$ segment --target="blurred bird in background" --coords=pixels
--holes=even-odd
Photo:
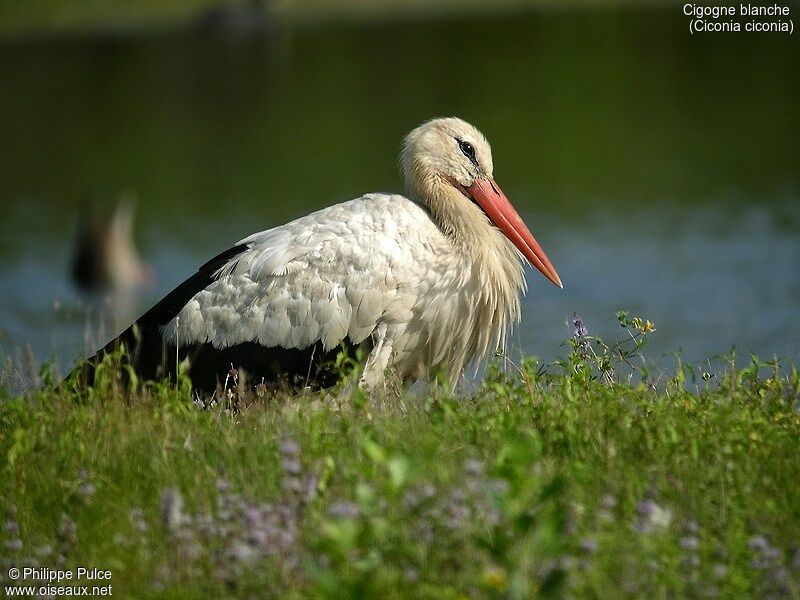
[[[72,281],[79,289],[89,292],[102,292],[131,290],[152,285],[155,281],[155,276],[151,267],[141,259],[133,239],[134,211],[133,197],[124,194],[110,214],[99,214],[96,208],[86,203],[82,209],[79,219],[78,227],[70,273]]]

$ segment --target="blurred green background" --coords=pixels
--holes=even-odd
[[[493,145],[496,177],[553,260],[566,286],[562,293],[531,270],[522,326],[514,333],[514,350],[549,358],[558,353],[574,311],[582,315],[591,333],[616,334],[614,311],[624,307],[657,323],[651,352],[655,357],[679,350],[695,364],[731,348],[797,359],[800,354],[800,145],[800,47],[797,36],[777,34],[690,34],[680,5],[504,2],[493,12],[480,5],[408,2],[339,4],[328,2],[212,6],[206,2],[4,2],[0,7],[0,202],[3,208],[0,242],[0,345],[8,357],[29,343],[38,359],[54,357],[64,366],[113,332],[86,333],[116,301],[87,298],[72,289],[67,273],[80,204],[113,205],[123,192],[135,195],[141,253],[155,268],[158,283],[134,299],[117,319],[118,326],[169,290],[206,259],[250,233],[370,191],[402,191],[396,156],[404,133],[431,116],[458,115],[480,127]]]

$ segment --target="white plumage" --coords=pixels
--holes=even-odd
[[[417,378],[442,367],[453,377],[476,355],[484,355],[489,345],[498,343],[507,323],[519,317],[519,295],[523,282],[520,264],[505,237],[498,239],[513,281],[503,298],[486,298],[485,283],[495,278],[487,271],[501,265],[473,263],[458,251],[419,205],[400,195],[372,194],[316,212],[288,224],[250,236],[240,242],[249,248],[220,269],[217,280],[195,295],[163,331],[167,342],[176,339],[181,343],[211,343],[218,349],[253,340],[265,346],[304,349],[320,339],[326,351],[336,347],[346,338],[358,345],[371,336],[373,348],[363,376],[367,385],[379,382],[386,367],[394,367],[402,378]]]
[[[552,281],[560,285],[556,272],[493,180],[490,145],[474,127],[458,119],[436,119],[409,133],[402,155],[407,184],[414,200],[394,194],[371,194],[324,209],[291,222],[244,238],[202,285],[168,315],[156,315],[158,306],[142,318],[150,325],[157,323],[163,346],[204,347],[221,350],[257,343],[260,347],[305,350],[321,342],[322,354],[344,343],[363,347],[368,352],[361,382],[366,388],[380,385],[388,368],[407,383],[440,370],[454,379],[470,361],[481,358],[501,344],[511,324],[520,318],[520,298],[525,286],[521,260],[526,256]]]

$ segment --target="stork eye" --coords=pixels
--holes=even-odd
[[[461,151],[472,163],[477,165],[475,150],[473,146],[468,142],[460,140],[457,140],[459,147]]]

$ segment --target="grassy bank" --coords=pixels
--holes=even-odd
[[[739,369],[732,358],[722,374],[693,383],[685,367],[655,386],[621,379],[587,343],[575,342],[570,357],[545,369],[528,361],[511,375],[493,370],[477,392],[456,396],[439,386],[422,394],[368,398],[361,394],[244,397],[235,392],[213,406],[198,407],[186,385],[159,384],[127,394],[116,386],[112,369],[90,394],[53,390],[0,400],[0,514],[3,522],[1,571],[35,565],[53,568],[97,567],[110,570],[114,597],[431,598],[800,597],[800,374],[751,361]]]

